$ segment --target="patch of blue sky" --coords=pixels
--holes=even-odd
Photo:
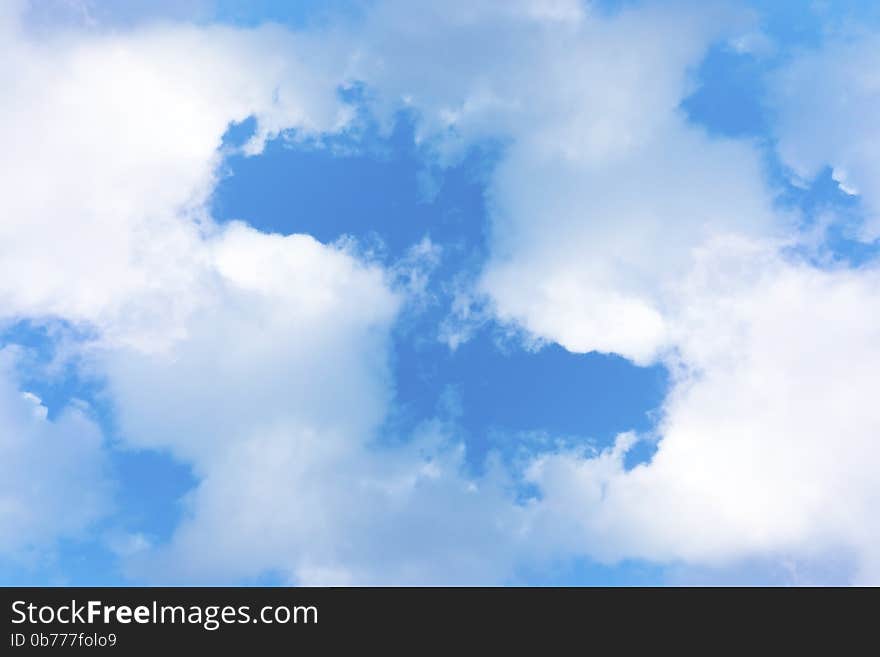
[[[666,371],[661,367],[637,368],[620,357],[600,354],[571,354],[555,344],[533,351],[511,342],[499,344],[499,336],[490,328],[486,328],[452,352],[444,343],[398,340],[395,361],[395,370],[398,408],[390,423],[392,435],[407,434],[401,428],[416,425],[420,419],[449,412],[466,444],[471,466],[479,470],[488,451],[501,452],[505,457],[531,445],[543,450],[556,443],[570,445],[584,442],[598,446],[608,445],[619,432],[629,430],[647,432],[653,423],[652,411],[660,405],[666,386]]]
[[[628,560],[613,564],[602,564],[586,559],[574,559],[558,562],[542,563],[537,567],[520,569],[509,583],[513,585],[532,586],[660,586],[669,580],[666,566],[635,560]]]
[[[728,6],[735,8],[740,7],[752,11],[761,30],[787,49],[818,45],[829,30],[845,29],[849,26],[869,22],[880,22],[880,7],[872,0],[740,0],[736,2],[727,2]],[[613,14],[629,7],[637,7],[644,4],[643,0],[584,0],[604,14]]]
[[[282,137],[270,141],[260,156],[229,155],[223,164],[224,175],[212,198],[212,214],[220,220],[242,219],[263,231],[285,233],[308,233],[326,244],[348,234],[395,260],[425,236],[456,251],[466,250],[482,257],[485,247],[482,181],[494,158],[491,146],[474,149],[459,166],[439,171],[415,145],[412,117],[400,113],[391,134],[384,137],[376,125],[365,121],[359,130],[317,143]],[[254,128],[250,120],[231,128],[224,140],[227,145],[240,144]]]
[[[253,158],[235,154],[225,160],[225,174],[213,198],[213,213],[219,220],[242,219],[263,230],[283,233],[306,232],[327,243],[349,234],[362,243],[379,245],[389,263],[404,256],[407,250],[426,236],[442,249],[441,263],[433,273],[428,289],[433,302],[405,314],[394,333],[393,372],[396,405],[380,435],[380,440],[401,440],[425,420],[447,413],[450,397],[456,398],[455,425],[460,438],[465,439],[470,466],[479,471],[488,452],[520,449],[522,436],[542,434],[569,441],[585,440],[606,446],[620,430],[648,431],[651,424],[649,414],[662,400],[666,377],[663,368],[638,368],[619,357],[596,354],[576,355],[551,345],[531,350],[505,335],[505,329],[489,321],[455,351],[439,339],[439,327],[449,315],[457,276],[476,276],[486,257],[487,214],[484,199],[485,181],[499,150],[494,144],[475,148],[457,165],[442,170],[431,166],[430,158],[415,145],[413,117],[402,114],[387,137],[368,121],[354,144],[348,135],[317,146],[280,138],[267,145],[265,153]],[[248,138],[248,124],[237,126],[226,136],[229,146]],[[426,190],[425,176],[432,181]]]
[[[294,2],[286,0],[214,0],[210,14],[213,21],[222,22],[240,26],[251,26],[269,22],[281,24],[296,28],[310,27],[332,20],[337,23],[341,18],[355,19],[363,15],[371,3],[367,0],[298,0]]]

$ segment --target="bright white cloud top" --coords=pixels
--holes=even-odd
[[[0,552],[21,561],[63,539],[86,535],[115,505],[108,453],[117,449],[156,450],[190,466],[197,481],[170,541],[143,541],[123,555],[125,573],[139,581],[235,582],[273,572],[294,583],[483,583],[511,581],[519,569],[582,556],[608,564],[630,559],[687,568],[734,569],[751,561],[784,563],[799,583],[845,563],[845,581],[880,584],[880,408],[874,402],[880,368],[880,272],[875,255],[854,266],[831,258],[824,236],[803,228],[800,213],[779,205],[764,146],[753,140],[721,137],[690,121],[681,104],[693,90],[693,72],[715,44],[754,33],[753,15],[723,7],[648,3],[609,13],[572,1],[375,3],[362,19],[298,33],[277,25],[253,28],[147,21],[112,29],[28,26],[26,3],[10,3],[0,18],[0,76],[7,91],[0,103],[0,214],[0,323],[61,321],[74,334],[64,347],[75,366],[101,380],[116,422],[103,428],[82,400],[53,416],[27,389],[20,348],[0,349]],[[389,444],[376,434],[395,406],[392,334],[415,289],[401,284],[396,270],[349,240],[325,245],[307,234],[274,235],[241,222],[217,222],[210,212],[228,126],[254,116],[258,129],[241,149],[254,158],[280,134],[319,139],[351,128],[357,116],[338,92],[353,83],[365,86],[368,108],[387,126],[402,107],[415,112],[417,137],[431,162],[451,167],[474,145],[492,139],[504,145],[486,184],[490,227],[486,263],[463,295],[484,301],[493,320],[522,334],[522,346],[554,342],[572,353],[615,353],[639,366],[664,365],[672,377],[652,435],[622,431],[612,448],[537,449],[523,459],[491,458],[480,475],[465,467],[465,443],[448,417],[426,417],[406,442]],[[832,38],[820,48],[782,61],[769,77],[775,122],[770,140],[801,186],[831,167],[842,190],[863,200],[867,216],[852,232],[867,245],[878,237],[880,83],[868,64],[880,57],[877,35]],[[636,467],[625,467],[625,454],[638,441],[656,441],[656,454]]]

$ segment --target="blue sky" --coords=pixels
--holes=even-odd
[[[15,53],[8,65],[23,110],[55,101],[66,119],[2,117],[8,130],[45,140],[6,208],[59,235],[54,247],[15,221],[3,235],[23,257],[0,250],[7,287],[0,287],[0,395],[15,391],[4,411],[10,482],[0,490],[0,583],[11,584],[238,583],[242,584],[483,583],[542,585],[877,583],[874,507],[877,415],[867,411],[877,358],[877,239],[871,232],[880,167],[856,145],[876,138],[877,121],[859,120],[880,104],[880,87],[867,81],[880,30],[877,9],[867,2],[678,3],[598,2],[475,3],[486,15],[460,4],[426,3],[424,15],[395,2],[267,2],[145,6],[90,3],[27,9],[7,21]],[[142,115],[124,114],[111,85],[130,66]],[[26,392],[46,409],[32,430],[19,407]],[[162,73],[181,51],[196,53],[180,79]],[[67,144],[47,121],[87,138]],[[105,47],[127,55],[103,70]],[[436,41],[419,39],[439,11]],[[851,81],[838,74],[840,63],[866,74]],[[65,429],[71,408],[89,429]],[[101,439],[69,448],[84,432]],[[59,164],[44,175],[41,156]]]

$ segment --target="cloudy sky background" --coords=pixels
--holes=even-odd
[[[880,584],[880,266],[880,11],[871,2],[581,2],[577,0],[304,2],[11,0],[0,7],[0,439],[0,581],[6,584]]]

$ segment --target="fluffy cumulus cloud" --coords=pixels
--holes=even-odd
[[[866,583],[880,580],[877,540],[880,528],[873,510],[880,499],[876,474],[880,415],[871,400],[880,356],[880,273],[875,266],[864,270],[821,271],[803,264],[785,262],[757,247],[744,248],[733,257],[731,247],[706,252],[707,259],[694,273],[679,325],[680,367],[657,429],[658,449],[651,462],[626,471],[623,457],[636,438],[629,434],[619,437],[615,447],[592,459],[575,454],[548,455],[535,461],[528,476],[545,492],[538,506],[541,526],[572,550],[583,544],[599,559],[641,558],[722,567],[750,558],[765,557],[796,565],[846,560],[849,578]],[[830,578],[829,573],[815,570],[805,577]]]
[[[89,526],[110,509],[110,492],[102,432],[91,418],[88,407],[79,402],[72,404],[52,419],[39,398],[21,387],[16,367],[25,355],[19,348],[7,347],[0,350],[0,557],[16,560],[39,559],[43,549],[59,539],[80,537]]]

